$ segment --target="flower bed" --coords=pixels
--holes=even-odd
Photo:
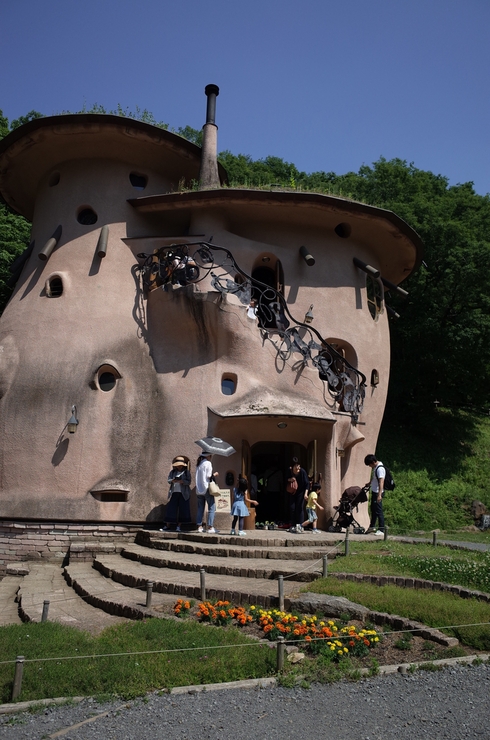
[[[303,643],[303,648],[314,654],[322,654],[330,660],[338,661],[349,656],[364,657],[380,642],[380,635],[373,629],[361,628],[352,623],[345,625],[330,620],[326,621],[314,616],[301,616],[276,609],[266,609],[253,605],[247,608],[234,606],[228,601],[219,600],[214,602],[208,601],[198,603],[196,615],[199,621],[219,626],[233,625],[242,627],[255,625],[259,633],[272,642],[281,637],[289,643]],[[191,607],[191,603],[179,598],[174,607],[174,613],[178,616],[187,616]]]

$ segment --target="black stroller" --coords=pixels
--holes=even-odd
[[[369,485],[362,488],[355,486],[350,487],[345,490],[342,495],[338,506],[334,507],[335,511],[331,525],[328,529],[329,532],[341,532],[342,529],[346,529],[353,524],[354,525],[353,534],[364,534],[365,530],[356,520],[353,513],[354,507],[357,513],[359,504],[365,503],[368,499],[367,492],[369,489]]]

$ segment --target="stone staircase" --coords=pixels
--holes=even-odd
[[[322,575],[323,557],[335,558],[338,537],[327,533],[295,535],[282,531],[249,531],[246,537],[216,534],[159,532],[141,529],[134,543],[124,542],[117,546],[78,543],[69,554],[69,564],[61,568],[53,564],[24,563],[15,576],[20,582],[16,597],[20,616],[25,621],[40,621],[44,599],[51,600],[49,618],[82,626],[96,632],[98,615],[101,629],[113,618],[138,619],[170,613],[177,597],[201,599],[200,570],[205,569],[206,598],[228,600],[235,604],[256,604],[266,607],[278,604],[278,575],[284,577],[284,593],[286,604],[310,582]],[[146,591],[149,580],[153,583],[151,605],[146,607]],[[10,580],[6,589],[13,593],[16,585]]]

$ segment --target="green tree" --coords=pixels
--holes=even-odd
[[[12,292],[12,287],[7,284],[11,276],[10,266],[13,262],[24,250],[28,246],[31,228],[30,222],[15,212],[0,198],[0,312],[3,310]],[[4,138],[14,128],[36,118],[42,117],[40,113],[32,111],[25,116],[18,119],[10,124],[7,118],[3,116],[3,111],[0,110],[0,139]]]

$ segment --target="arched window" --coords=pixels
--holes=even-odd
[[[54,275],[49,277],[46,281],[45,286],[45,292],[47,297],[52,298],[60,297],[63,293],[63,281],[60,275]]]
[[[282,296],[284,287],[284,275],[281,262],[273,255],[265,255],[260,257],[255,261],[252,271],[252,297],[256,302],[258,323],[263,328],[285,330],[289,326],[289,322],[285,314],[282,302],[278,296]]]
[[[372,318],[376,321],[383,310],[384,291],[382,281],[368,274],[366,276],[367,303]]]

